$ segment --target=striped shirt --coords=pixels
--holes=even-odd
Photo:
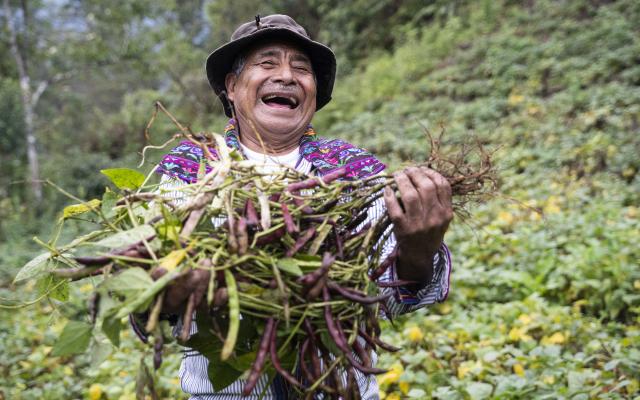
[[[239,379],[222,390],[216,392],[208,376],[208,359],[193,349],[185,349],[179,373],[182,390],[190,395],[190,400],[282,399],[287,397],[284,386],[279,379],[271,383],[267,376],[262,376],[250,396],[242,397],[241,393],[247,380]],[[451,268],[451,256],[444,243],[434,257],[433,279],[428,285],[414,293],[405,288],[380,288],[382,294],[392,291],[393,295],[387,300],[386,305],[391,317],[410,312],[427,305],[444,301],[448,296]],[[300,155],[292,158],[290,154],[278,157],[268,156],[253,152],[242,146],[243,153],[248,159],[265,163],[269,169],[284,164],[306,174],[311,174],[313,165]],[[366,376],[356,370],[356,379],[363,400],[372,400],[380,398],[377,382],[374,375]],[[183,194],[175,189],[186,184],[163,174],[160,190],[162,194],[179,202],[184,201]],[[368,223],[378,220],[384,216],[386,209],[383,198],[379,198],[368,210],[368,217],[356,230]],[[384,242],[377,245],[382,245],[381,260],[386,259],[396,246],[396,239],[391,231]],[[379,278],[379,282],[390,282],[398,279],[394,264]],[[198,331],[194,321],[191,327],[191,335]],[[212,220],[215,226],[221,225],[223,221]],[[374,366],[378,358],[374,352],[372,358]],[[176,325],[176,333],[182,328]],[[388,229],[393,230],[391,225]]]

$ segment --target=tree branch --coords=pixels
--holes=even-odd
[[[45,80],[40,82],[33,93],[31,97],[31,106],[35,108],[36,105],[39,100],[40,97],[47,88],[49,85],[49,80]]]
[[[8,29],[9,33],[9,38],[10,50],[16,62],[20,79],[22,81],[25,76],[28,80],[28,76],[25,65],[24,60],[19,50],[17,41],[16,28],[13,18],[13,14],[11,11],[8,0],[3,0],[3,6]]]

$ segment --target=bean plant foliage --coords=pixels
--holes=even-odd
[[[83,294],[89,318],[68,321],[52,350],[53,357],[85,353],[98,335],[106,336],[115,348],[121,345],[121,332],[129,320],[153,349],[153,367],[158,370],[162,363],[164,343],[176,336],[177,344],[197,350],[209,360],[208,373],[215,390],[221,390],[244,375],[244,395],[251,394],[262,374],[282,376],[299,395],[320,393],[359,399],[356,374],[379,374],[388,372],[373,365],[371,350],[396,351],[400,349],[381,341],[380,313],[390,317],[386,302],[394,293],[393,288],[414,283],[410,281],[377,281],[395,261],[397,250],[383,255],[383,244],[393,232],[389,215],[371,221],[367,210],[376,202],[381,202],[385,186],[397,191],[392,174],[384,173],[361,179],[349,179],[349,170],[343,167],[320,177],[308,176],[285,166],[272,171],[253,161],[244,160],[237,151],[229,148],[218,133],[193,135],[158,103],[149,128],[161,109],[180,129],[180,135],[197,144],[205,153],[196,183],[171,185],[157,183],[137,170],[122,168],[102,170],[116,189],[107,189],[101,198],[64,207],[52,241],[39,243],[47,250],[30,261],[16,274],[15,282],[35,280],[43,287],[43,296],[63,302],[69,298],[69,282],[100,278],[94,290]],[[455,210],[463,215],[468,202],[480,202],[496,190],[496,179],[491,157],[481,146],[461,147],[458,155],[441,154],[440,139],[427,134],[430,155],[423,165],[439,170],[451,185]],[[168,286],[189,274],[195,278],[185,309],[173,333],[162,314]],[[95,222],[98,228],[60,246],[57,239],[66,221],[77,217]],[[147,365],[143,361],[139,375],[139,390],[155,393]],[[198,331],[190,334],[195,314]]]

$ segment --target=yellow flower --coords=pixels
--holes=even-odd
[[[390,393],[386,398],[386,400],[400,400],[400,395],[396,393]]]
[[[628,207],[626,214],[628,218],[634,218],[638,216],[638,208],[633,206]]]
[[[93,291],[94,287],[94,285],[90,283],[88,283],[83,285],[79,288],[80,292],[85,293],[87,293]]]
[[[72,368],[68,366],[65,366],[63,369],[63,373],[68,376],[70,376],[74,374],[74,372]]]
[[[509,332],[508,336],[510,340],[515,342],[518,341],[527,341],[533,339],[528,335],[526,333],[526,329],[522,328],[514,327]]]
[[[517,363],[513,365],[513,370],[515,374],[521,377],[524,377],[525,373],[525,371],[523,365],[519,363]]]
[[[546,384],[550,385],[555,383],[555,377],[551,376],[544,376],[542,379],[542,381]]]
[[[543,209],[544,213],[549,214],[559,213],[561,210],[558,204],[559,203],[559,199],[555,196],[550,196],[547,200],[547,201]]]
[[[540,213],[532,210],[531,215],[530,213],[529,219],[532,221],[538,221],[542,218]]]
[[[630,178],[634,176],[636,172],[634,168],[630,167],[625,169],[622,171],[622,176],[625,178]]]
[[[409,386],[409,382],[403,381],[399,383],[399,387],[401,391],[404,395],[407,395],[409,391],[410,387]]]
[[[95,384],[95,383],[90,386],[89,391],[89,399],[92,400],[98,400],[102,397],[103,389],[102,391],[102,386],[99,384]]]
[[[519,94],[513,93],[509,95],[508,100],[508,104],[512,106],[518,105],[524,101],[524,96]]]
[[[378,380],[380,387],[385,387],[394,383],[398,382],[401,376],[404,371],[402,365],[398,363],[393,364],[388,372],[380,376]]]
[[[437,311],[441,314],[445,315],[450,313],[452,309],[452,306],[448,303],[444,302],[446,303],[442,303],[437,307]]]
[[[560,344],[565,343],[566,339],[563,333],[559,332],[557,332],[548,337],[544,337],[541,342],[544,344]]]
[[[498,214],[497,219],[499,222],[505,225],[511,225],[514,221],[514,215],[507,211],[500,211]]]
[[[384,400],[385,399],[387,395],[385,391],[383,390],[379,390],[379,398],[380,400]]]
[[[459,366],[457,371],[457,375],[459,379],[463,379],[471,370],[471,367],[466,363],[464,363]]]
[[[123,370],[119,372],[118,375],[123,378],[128,376],[130,374],[126,371]]]
[[[634,283],[634,288],[636,289],[640,289],[640,280],[635,280]]]
[[[635,379],[631,379],[629,384],[626,386],[626,390],[629,395],[632,395],[637,394],[638,390],[640,389],[640,385],[639,381]]]
[[[519,321],[524,325],[528,325],[532,322],[532,318],[529,315],[525,314],[521,314],[518,318]]]
[[[405,334],[411,342],[417,343],[421,341],[424,337],[422,330],[418,327],[416,325],[405,330]]]
[[[529,106],[527,109],[527,113],[532,116],[538,114],[540,110],[538,107],[534,106]]]

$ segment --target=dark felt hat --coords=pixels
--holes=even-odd
[[[264,17],[256,16],[255,21],[248,22],[240,25],[232,35],[231,40],[211,53],[208,57],[206,63],[206,70],[209,83],[222,102],[227,116],[231,116],[231,107],[226,97],[225,78],[230,71],[234,61],[239,54],[250,46],[260,41],[273,39],[291,42],[299,46],[310,57],[317,83],[316,110],[320,109],[330,101],[336,73],[336,60],[333,51],[328,47],[318,42],[311,40],[304,28],[297,23],[290,16],[276,14]]]

